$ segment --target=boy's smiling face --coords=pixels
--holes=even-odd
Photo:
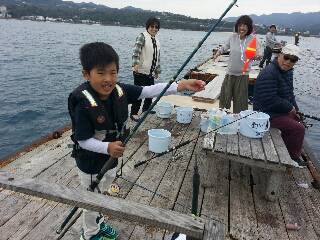
[[[112,91],[115,87],[117,80],[118,75],[117,68],[115,63],[111,63],[105,66],[94,67],[90,72],[84,70],[83,73],[84,78],[89,81],[92,88],[98,93],[101,100],[104,100],[108,98]]]

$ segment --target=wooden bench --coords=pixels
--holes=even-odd
[[[23,178],[5,171],[0,171],[0,187],[10,190],[62,203],[71,205],[90,210],[99,212],[103,214],[112,216],[119,219],[134,222],[152,227],[161,228],[171,231],[187,235],[189,239],[195,240],[199,239],[206,240],[223,240],[225,231],[223,223],[212,218],[206,221],[199,217],[189,215],[177,212],[130,201],[124,199],[107,196],[100,194],[68,187],[54,183],[45,182],[29,178]]]
[[[212,180],[213,176],[211,174],[215,165],[214,160],[217,159],[226,160],[226,165],[229,160],[238,162],[250,166],[254,169],[262,170],[263,169],[272,170],[267,174],[266,185],[264,194],[267,200],[274,201],[278,195],[278,190],[282,181],[281,177],[288,167],[300,167],[290,157],[285,145],[281,137],[281,132],[277,129],[270,129],[270,131],[265,134],[263,138],[258,139],[248,138],[239,133],[234,135],[224,135],[211,133],[206,136],[204,140],[203,148],[207,150],[208,154],[204,185],[208,187],[212,186],[213,181]],[[255,178],[259,176],[254,176]]]

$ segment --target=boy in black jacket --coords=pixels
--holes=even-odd
[[[119,138],[126,129],[126,121],[128,117],[128,104],[147,97],[154,97],[160,94],[166,84],[162,83],[151,86],[143,87],[126,84],[117,83],[119,67],[119,58],[116,52],[110,45],[100,42],[86,44],[80,48],[80,58],[83,69],[83,76],[87,81],[74,90],[70,95],[68,101],[69,112],[72,120],[73,130],[72,138],[75,143],[73,155],[75,157],[82,187],[87,189],[108,159],[110,157],[117,158],[122,156],[125,149]],[[83,230],[80,239],[100,240],[111,239],[116,239],[118,235],[117,231],[105,223],[102,215],[96,212],[84,210],[83,215]],[[199,91],[203,90],[205,84],[203,81],[190,79],[180,81],[179,84],[173,83],[165,94],[171,94],[185,90]],[[99,189],[103,190],[112,183],[116,174],[117,161],[111,170],[109,170],[99,184]]]

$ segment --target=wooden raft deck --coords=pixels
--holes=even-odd
[[[200,187],[199,204],[200,216],[204,219],[211,217],[224,222],[226,239],[305,239],[312,240],[320,239],[320,192],[311,187],[311,177],[308,169],[295,169],[283,173],[284,180],[280,190],[282,194],[275,202],[267,202],[260,193],[259,189],[252,181],[251,168],[242,164],[232,161],[217,161],[212,176],[214,180],[211,188]],[[184,213],[190,213],[192,194],[192,178],[196,155],[200,169],[201,181],[205,172],[205,161],[208,156],[202,148],[203,138],[176,151],[175,155],[181,157],[172,162],[172,154],[168,154],[160,158],[134,169],[134,163],[148,159],[151,155],[148,151],[147,136],[147,130],[151,128],[164,128],[170,130],[172,134],[172,146],[199,135],[199,112],[189,125],[178,124],[173,116],[170,120],[162,120],[152,115],[143,125],[127,146],[124,158],[123,178],[116,179],[121,188],[120,197],[140,203]],[[6,190],[0,190],[0,239],[47,239],[58,239],[55,231],[69,213],[71,206],[66,205]],[[79,184],[74,159],[70,157],[71,149],[66,145],[70,143],[69,136],[70,132],[65,132],[62,137],[42,145],[27,153],[22,153],[19,158],[2,169],[27,178],[33,178],[77,188]],[[109,222],[120,231],[120,239],[170,239],[172,234],[161,229],[149,228],[122,221],[111,216]],[[82,218],[78,218],[61,239],[79,239]],[[286,223],[298,223],[302,228],[298,231],[291,231],[286,229]],[[297,183],[308,183],[309,188],[298,187]]]

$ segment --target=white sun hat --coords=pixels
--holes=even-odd
[[[286,45],[282,48],[281,53],[296,56],[300,59],[301,57],[301,52],[299,47],[293,44],[288,44]]]

